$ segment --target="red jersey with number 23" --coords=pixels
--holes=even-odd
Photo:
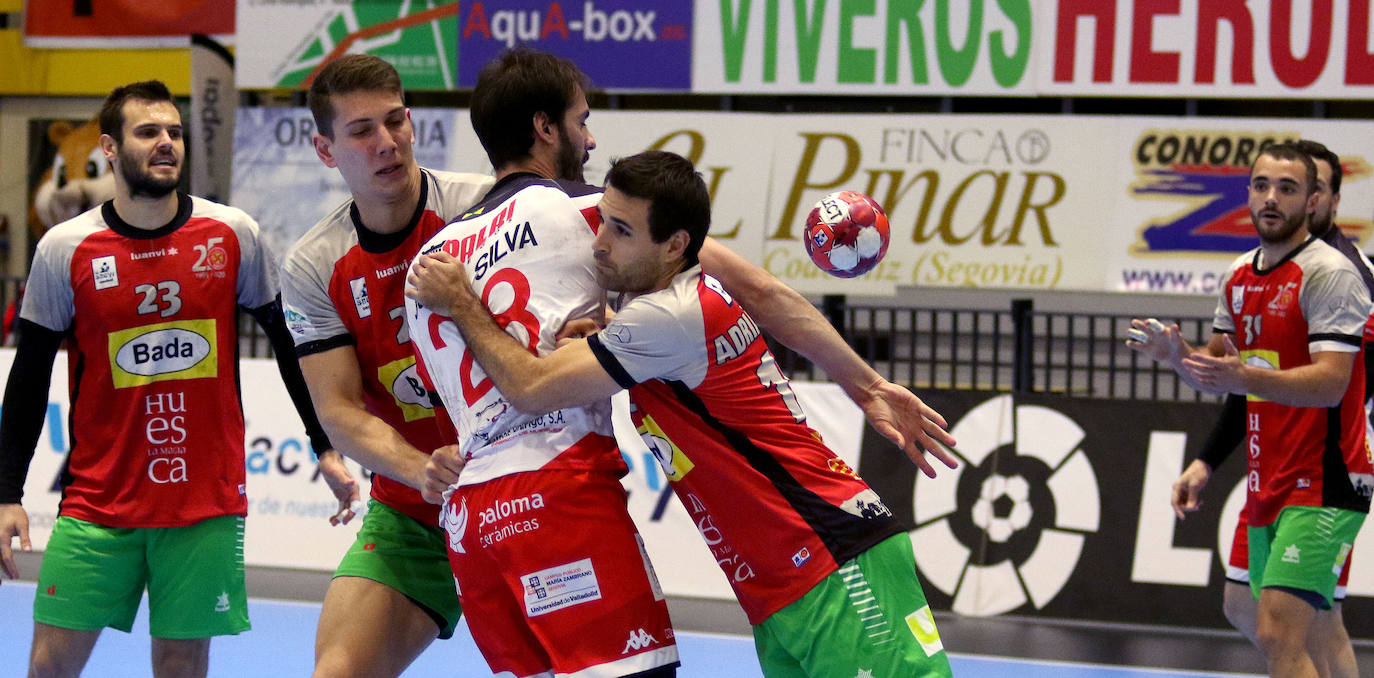
[[[246,515],[244,421],[239,401],[236,326],[238,307],[257,308],[276,300],[275,264],[262,245],[256,222],[239,210],[179,193],[178,215],[156,231],[139,230],[121,221],[110,202],[55,227],[40,241],[30,274],[21,316],[53,331],[70,331],[69,356],[72,442],[64,475],[61,514],[111,527],[130,528],[179,527],[221,515]]]

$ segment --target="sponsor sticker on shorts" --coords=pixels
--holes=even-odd
[[[601,594],[592,563],[589,558],[523,575],[521,579],[524,585],[527,617],[538,616],[601,598]]]
[[[386,386],[393,396],[395,403],[401,410],[406,423],[435,416],[429,393],[420,379],[415,357],[411,355],[378,367],[377,374],[379,382]]]
[[[905,620],[914,637],[917,639],[923,650],[928,657],[933,656],[944,649],[931,611],[928,605],[906,616]]]
[[[1339,576],[1343,570],[1349,555],[1353,547],[1351,543],[1342,543],[1339,550],[1333,569],[1333,574]]]
[[[118,389],[144,385],[162,381],[214,377],[218,374],[216,319],[195,320],[166,322],[113,332],[108,335],[108,354],[113,386]]]

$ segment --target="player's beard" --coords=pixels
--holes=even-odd
[[[176,177],[169,179],[158,179],[145,169],[139,159],[133,157],[122,148],[118,151],[119,161],[119,170],[125,181],[131,197],[136,198],[146,197],[152,199],[161,199],[176,189],[180,180],[180,164]]]
[[[556,171],[559,178],[575,182],[585,183],[584,166],[589,157],[584,148],[578,148],[572,141],[563,125],[558,125],[560,145],[556,161]]]
[[[1287,242],[1305,222],[1307,215],[1303,212],[1285,215],[1281,226],[1276,230],[1267,232],[1259,225],[1262,223],[1258,213],[1252,211],[1252,219],[1256,226],[1256,231],[1262,241],[1271,244],[1277,244]]]
[[[1333,225],[1334,216],[1332,210],[1328,209],[1324,213],[1316,212],[1312,213],[1312,218],[1309,224],[1309,232],[1319,237],[1323,237]]]

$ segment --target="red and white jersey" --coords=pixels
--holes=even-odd
[[[404,317],[404,291],[407,268],[424,243],[449,221],[470,208],[493,183],[490,176],[422,170],[421,199],[408,226],[393,234],[378,234],[363,227],[352,199],[346,202],[304,234],[287,254],[282,271],[282,291],[285,317],[301,357],[352,344],[355,349],[363,382],[363,399],[366,410],[389,425],[414,447],[428,453],[452,441],[437,424],[430,396],[419,378]],[[424,523],[437,524],[439,507],[425,502],[416,490],[380,474],[373,476],[372,497]]]
[[[591,348],[609,374],[630,391],[633,419],[648,447],[653,451],[726,576],[753,625],[797,599],[844,563],[886,538],[904,532],[877,494],[807,426],[803,411],[754,323],[717,281],[696,267],[677,275],[667,289],[630,299],[603,331],[591,338]]]
[[[601,192],[594,187],[521,173],[504,177],[477,207],[441,231],[424,246],[425,253],[443,249],[464,262],[473,286],[499,323],[533,353],[544,354],[556,349],[555,336],[567,320],[604,314],[604,295],[593,275],[592,243],[599,220],[595,208]],[[608,470],[623,473],[627,469],[612,436],[609,401],[533,415],[515,410],[487,377],[468,350],[452,320],[406,298],[406,318],[421,365],[438,392],[453,423],[466,463],[458,484],[471,485],[513,473],[543,469]]]
[[[1356,353],[1362,351],[1362,331],[1371,314],[1371,297],[1355,267],[1344,255],[1320,240],[1310,239],[1277,263],[1261,270],[1259,248],[1239,257],[1229,270],[1214,317],[1214,331],[1233,334],[1242,359],[1247,365],[1268,369],[1291,369],[1312,363],[1312,354],[1329,351]],[[1365,377],[1363,356],[1358,355],[1341,404],[1330,408],[1289,406],[1246,395],[1248,477],[1247,518],[1252,526],[1269,526],[1286,505],[1329,506],[1367,513],[1374,486],[1363,408]]]
[[[276,300],[275,263],[260,241],[257,223],[240,210],[178,193],[179,209],[174,220],[152,232],[135,228],[120,220],[110,202],[54,227],[39,242],[26,289],[21,317],[54,331],[68,331],[72,443],[65,470],[61,514],[111,527],[138,528],[186,526],[211,517],[246,514],[243,414],[239,401],[237,353],[237,307],[256,308]]]

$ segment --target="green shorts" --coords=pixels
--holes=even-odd
[[[1366,516],[1364,513],[1331,507],[1290,506],[1283,509],[1276,520],[1266,527],[1248,527],[1250,581],[1253,595],[1257,600],[1264,587],[1282,587],[1318,593],[1325,600],[1322,609],[1330,609],[1339,576]]]
[[[439,638],[446,639],[451,637],[461,616],[461,610],[447,552],[446,533],[437,526],[427,526],[407,515],[374,499],[370,499],[367,512],[355,541],[343,557],[333,576],[360,577],[376,581],[401,593],[430,615],[440,629]]]
[[[244,517],[231,515],[208,519],[189,526],[170,528],[111,528],[66,516],[57,517],[41,567],[33,610],[35,622],[86,632],[109,627],[130,632],[145,586],[149,594],[150,636],[169,639],[192,639],[236,634],[249,629],[243,561]]]
[[[763,674],[769,678],[851,678],[855,676],[950,677],[952,670],[918,579],[909,535],[900,533],[883,541],[843,565],[800,598],[754,627],[755,642]]]

